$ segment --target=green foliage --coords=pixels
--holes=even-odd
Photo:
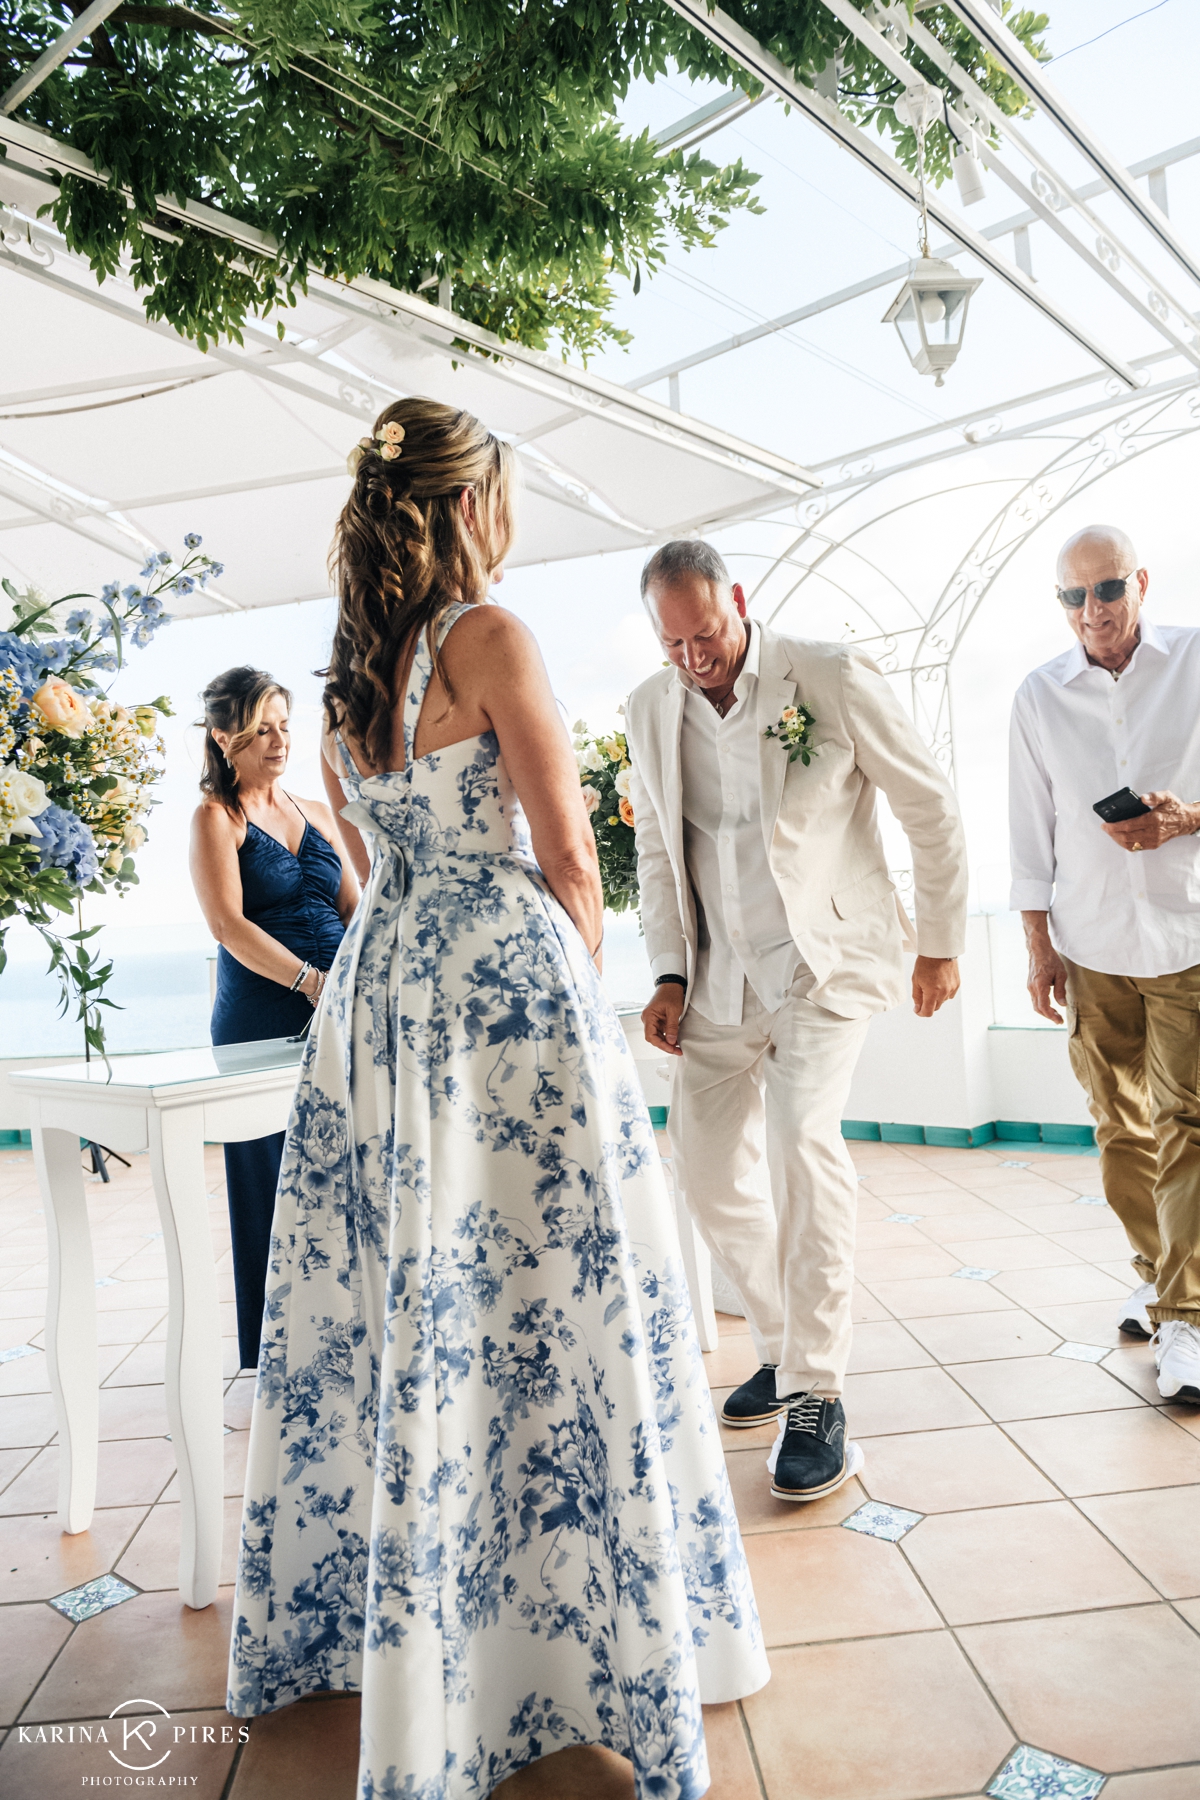
[[[450,279],[454,310],[514,341],[586,355],[626,337],[610,320],[614,274],[639,280],[662,264],[669,245],[709,246],[737,209],[760,210],[751,192],[757,178],[738,161],[721,168],[696,152],[659,153],[647,135],[625,131],[614,112],[633,78],[656,78],[676,66],[695,78],[755,85],[662,0],[315,0],[311,0],[196,0],[196,4],[122,5],[17,111],[83,150],[111,179],[112,187],[66,177],[52,215],[69,242],[104,277],[128,256],[151,317],[167,319],[204,346],[223,333],[237,339],[247,316],[293,300],[312,270],[338,279],[370,274],[410,292]],[[808,82],[839,53],[846,113],[891,135],[911,163],[911,134],[901,131],[891,107],[900,86],[855,43],[819,0],[727,0],[728,10]],[[0,24],[0,79],[13,80],[61,30],[69,10],[63,0],[8,0]],[[278,257],[258,257],[196,227],[156,213],[162,193],[194,198],[270,233],[282,247]],[[1025,102],[945,5],[921,13],[1007,112]],[[928,140],[931,174],[946,174],[950,140],[942,126]],[[1008,20],[1033,47],[1045,18],[1023,11]]]

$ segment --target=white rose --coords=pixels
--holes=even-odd
[[[133,782],[126,777],[120,776],[113,778],[116,785],[108,790],[104,798],[108,805],[116,807],[126,807],[131,805],[137,800],[137,790]]]
[[[631,767],[627,765],[618,771],[614,783],[616,791],[620,797],[628,797],[630,793],[630,787],[632,775]]]
[[[49,803],[47,791],[43,781],[11,764],[0,767],[0,809],[10,820],[5,837],[12,834],[39,838],[41,834],[32,822],[32,818],[44,810]]]
[[[586,772],[603,770],[606,765],[607,759],[599,745],[590,745],[580,752],[578,759],[580,769]]]
[[[601,796],[597,790],[589,784],[583,786],[581,790],[586,809],[589,815],[593,814],[599,805]]]

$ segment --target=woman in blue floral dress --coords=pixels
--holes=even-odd
[[[326,688],[329,778],[366,891],[335,959],[305,1053],[281,1171],[248,1465],[228,1703],[237,1716],[258,1715],[320,1690],[362,1691],[359,1800],[482,1800],[512,1773],[569,1746],[602,1746],[629,1759],[637,1800],[697,1800],[709,1787],[700,1706],[756,1691],[769,1674],[651,1128],[631,1058],[594,966],[602,917],[595,853],[574,763],[533,639],[510,613],[483,603],[511,541],[512,453],[466,413],[416,398],[389,406],[354,456],[354,488],[338,526],[339,617]]]

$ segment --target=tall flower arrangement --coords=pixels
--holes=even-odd
[[[223,572],[202,550],[199,535],[188,534],[182,564],[166,552],[151,554],[134,584],[109,583],[98,596],[72,594],[56,600],[2,581],[12,609],[7,629],[0,631],[0,971],[4,970],[7,921],[22,916],[42,934],[61,984],[63,1012],[75,997],[87,1052],[106,1052],[101,1009],[115,1004],[102,993],[113,970],[87,947],[101,927],[82,928],[82,895],[124,890],[137,882],[134,857],[147,838],[144,822],[163,771],[158,719],[173,713],[165,696],[131,708],[109,701],[102,679],[121,670],[128,647],[143,648],[169,620],[167,597],[187,593]],[[54,930],[57,916],[75,914],[75,932]]]
[[[572,731],[583,796],[596,841],[605,907],[614,912],[638,909],[639,893],[633,807],[629,795],[631,772],[626,735],[619,731],[599,738],[591,734],[585,722],[577,720]]]

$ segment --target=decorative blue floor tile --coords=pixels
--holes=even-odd
[[[1022,1743],[1017,1748],[985,1791],[994,1800],[1091,1800],[1101,1792],[1107,1776]]]
[[[953,1278],[959,1278],[977,1281],[988,1281],[995,1277],[1000,1271],[996,1269],[973,1267],[967,1266],[953,1271]]]
[[[866,1503],[841,1523],[846,1528],[890,1542],[897,1542],[922,1519],[925,1515],[878,1502],[872,1501]]]
[[[114,1575],[110,1574],[93,1580],[51,1599],[49,1604],[74,1622],[79,1623],[136,1596],[139,1591]]]
[[[1082,1343],[1064,1342],[1052,1354],[1052,1356],[1089,1363],[1100,1363],[1110,1352],[1110,1347],[1099,1347]]]
[[[1012,1159],[1001,1159],[1000,1166],[1006,1168],[1029,1168],[1031,1165],[1029,1161],[1016,1160]]]
[[[1107,1201],[1105,1195],[1078,1195],[1074,1204],[1094,1207],[1107,1205]]]
[[[898,1212],[887,1216],[886,1222],[902,1224],[911,1224],[919,1221],[925,1216],[902,1212]]]
[[[39,1353],[35,1347],[26,1344],[22,1344],[0,1352],[0,1364],[13,1361]]]

